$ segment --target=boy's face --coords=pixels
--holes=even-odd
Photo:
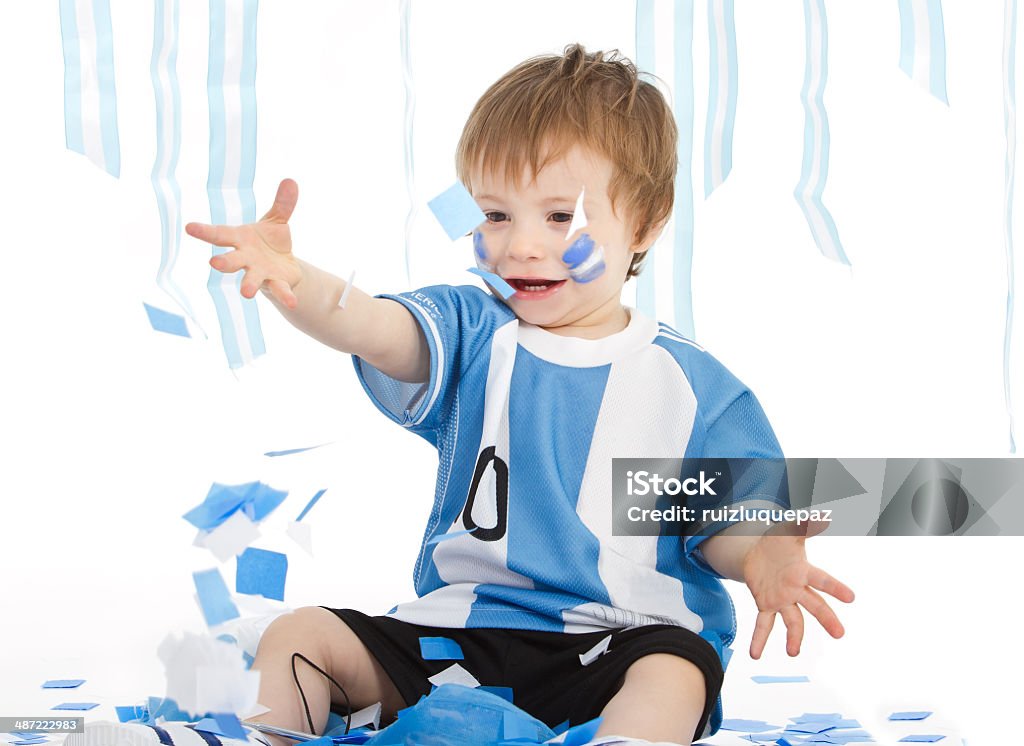
[[[619,300],[633,251],[641,247],[632,245],[632,227],[614,214],[607,190],[614,171],[610,160],[575,146],[562,158],[551,162],[534,177],[529,173],[524,174],[517,189],[503,174],[485,174],[478,168],[472,175],[473,195],[488,219],[473,235],[478,264],[506,280],[517,292],[505,302],[520,319],[562,335],[597,338],[623,330],[629,318]],[[585,190],[583,204],[587,224],[567,234],[581,189]]]

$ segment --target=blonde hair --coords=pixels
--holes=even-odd
[[[655,86],[640,79],[636,66],[617,51],[587,53],[580,44],[567,45],[563,55],[545,55],[532,58],[514,67],[491,86],[476,103],[466,123],[456,151],[456,167],[460,179],[471,189],[470,174],[477,167],[490,174],[505,174],[517,188],[523,172],[535,174],[578,144],[610,160],[614,169],[608,192],[614,210],[620,198],[637,244],[654,237],[650,233],[667,219],[673,206],[677,132],[671,109]],[[626,279],[638,275],[646,251],[633,255]]]

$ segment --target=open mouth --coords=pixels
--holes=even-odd
[[[540,294],[554,289],[565,283],[565,280],[550,280],[538,278],[511,278],[506,281],[517,291],[517,295],[522,294]]]

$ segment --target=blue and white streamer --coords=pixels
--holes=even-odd
[[[60,0],[59,7],[65,72],[64,79],[64,98],[66,147],[85,156],[102,169],[117,178],[120,171],[120,155],[113,56],[113,39],[109,0]]]
[[[678,132],[677,152],[678,162],[673,215],[672,324],[691,339],[694,334],[691,281],[693,242],[693,201],[692,168],[694,103],[693,76],[693,0],[676,0],[673,4],[673,112]],[[654,0],[636,0],[636,65],[643,73],[653,74],[656,66]],[[655,289],[657,253],[651,252],[646,256],[644,269],[637,279],[637,308],[647,316],[658,317]]]
[[[198,326],[187,297],[174,281],[172,274],[179,254],[181,233],[181,191],[175,175],[180,151],[181,129],[180,89],[176,71],[178,36],[179,0],[155,0],[153,49],[150,69],[156,108],[156,130],[157,150],[151,174],[151,181],[156,198],[161,222],[161,260],[156,279],[157,285],[175,301]]]
[[[909,77],[942,102],[948,104],[946,88],[946,50],[941,0],[898,0],[901,28],[900,67]]]
[[[403,148],[406,188],[409,206],[405,222],[405,264],[407,283],[411,284],[411,251],[413,226],[417,211],[414,186],[414,152],[413,148],[415,97],[410,50],[411,0],[400,0],[400,47],[403,82],[404,106],[403,128],[404,133]]]
[[[829,151],[829,128],[823,98],[827,75],[827,22],[823,0],[804,0],[805,22],[805,45],[806,61],[804,82],[801,97],[805,113],[804,141],[801,177],[794,194],[804,214],[816,244],[823,255],[846,265],[850,264],[841,245],[834,220],[821,200],[827,178]]]
[[[674,111],[678,132],[678,164],[673,221],[674,225],[673,290],[674,325],[686,338],[695,339],[692,303],[692,267],[694,224],[694,200],[692,178],[692,160],[694,117],[693,38],[693,0],[676,0],[674,23]]]
[[[211,213],[211,222],[215,224],[234,224],[253,223],[256,218],[253,184],[256,156],[256,100],[255,96],[257,0],[210,0],[208,76],[207,80],[210,134],[207,190]],[[241,367],[265,352],[257,308],[254,300],[245,298],[240,294],[241,271],[229,274],[211,270],[208,287],[217,311],[224,349],[231,369]],[[222,247],[212,247],[215,255],[230,250]]]
[[[1012,213],[1015,173],[1016,119],[1015,106],[1015,59],[1017,8],[1017,0],[1005,0],[1004,6],[1003,67],[1003,92],[1005,137],[1006,141],[1004,203],[1004,241],[1007,269],[1007,293],[1003,356],[1004,395],[1009,424],[1009,436],[1010,452],[1015,454],[1015,428],[1011,392],[1010,364],[1015,281],[1012,230]]]
[[[655,45],[654,0],[636,0],[635,13],[635,62],[639,70],[652,74],[655,66]],[[644,260],[644,269],[636,279],[636,306],[639,311],[651,318],[657,318],[655,290],[655,272],[656,252],[649,251]]]
[[[709,44],[709,92],[707,116],[705,125],[704,168],[705,198],[728,177],[732,167],[732,150],[735,121],[738,83],[738,72],[734,10],[734,0],[708,0],[707,5]]]

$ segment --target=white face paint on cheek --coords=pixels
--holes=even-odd
[[[494,273],[495,268],[488,260],[486,246],[484,242],[483,236],[479,231],[475,231],[473,235],[474,255],[477,267],[485,271]]]

